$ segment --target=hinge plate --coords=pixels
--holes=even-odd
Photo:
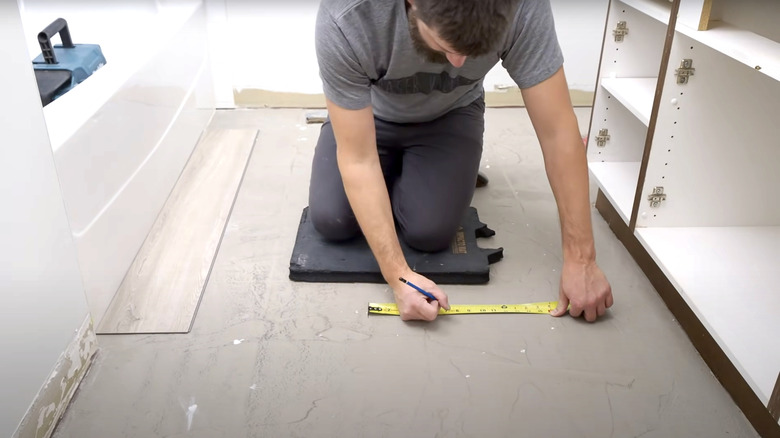
[[[616,42],[623,42],[624,38],[629,32],[626,21],[621,21],[617,23],[616,29],[612,31]]]
[[[677,84],[687,84],[690,76],[694,76],[695,68],[693,68],[693,59],[682,59],[681,63],[679,68],[675,70],[675,74],[677,77]]]
[[[603,147],[605,146],[607,141],[609,141],[611,137],[609,133],[608,129],[600,129],[598,134],[595,138],[596,142],[599,147]]]
[[[652,194],[648,196],[648,201],[650,202],[650,206],[654,208],[659,207],[662,201],[666,200],[666,194],[664,194],[664,188],[660,186],[657,186],[653,188]]]

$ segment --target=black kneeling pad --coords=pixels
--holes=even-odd
[[[294,281],[317,282],[334,282],[351,283],[358,282],[379,283],[384,282],[377,263],[364,237],[360,236],[345,242],[332,243],[324,240],[314,228],[308,216],[308,206],[303,211],[290,264],[290,279]],[[489,265],[503,259],[503,248],[493,249],[483,249],[478,247],[476,238],[493,236],[495,232],[479,221],[477,210],[470,206],[462,222],[462,226],[448,249],[437,253],[425,253],[409,248],[402,240],[401,245],[409,266],[415,271],[440,284],[480,284],[489,282]]]

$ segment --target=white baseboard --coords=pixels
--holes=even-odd
[[[49,438],[52,434],[58,421],[64,413],[75,392],[90,366],[94,355],[97,350],[96,337],[93,327],[91,318],[88,314],[85,320],[73,339],[58,360],[48,381],[44,383],[12,438]]]

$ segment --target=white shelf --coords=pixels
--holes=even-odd
[[[777,271],[780,266],[780,227],[739,227],[713,228],[637,228],[636,235],[697,316],[745,378],[762,402],[767,403],[780,370],[780,318],[776,315],[780,305],[780,287]]]
[[[641,165],[641,162],[590,162],[589,168],[603,192],[610,202],[615,207],[627,225],[629,221],[633,207],[634,197],[638,182],[638,178]]]
[[[615,98],[621,103],[646,126],[648,127],[657,83],[657,78],[605,78],[601,80],[601,85]]]
[[[667,0],[622,0],[623,3],[665,24],[668,24],[671,13],[671,5],[672,3]],[[629,25],[629,32],[630,30],[630,23]]]
[[[760,71],[776,80],[780,80],[780,43],[746,30],[741,29],[723,22],[715,23],[711,30],[701,31],[682,25],[677,25],[677,31],[707,46],[752,68],[760,67]]]

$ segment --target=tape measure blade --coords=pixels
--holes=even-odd
[[[509,314],[547,314],[557,306],[557,302],[541,302],[539,303],[513,304],[484,304],[462,305],[452,305],[449,311],[440,310],[440,314],[488,314],[492,313]]]
[[[439,314],[444,315],[467,314],[488,314],[492,313],[513,314],[546,314],[557,307],[557,302],[539,302],[537,303],[515,304],[469,304],[451,305],[450,310],[439,309]],[[370,313],[392,315],[400,315],[396,303],[369,303],[368,309]]]

